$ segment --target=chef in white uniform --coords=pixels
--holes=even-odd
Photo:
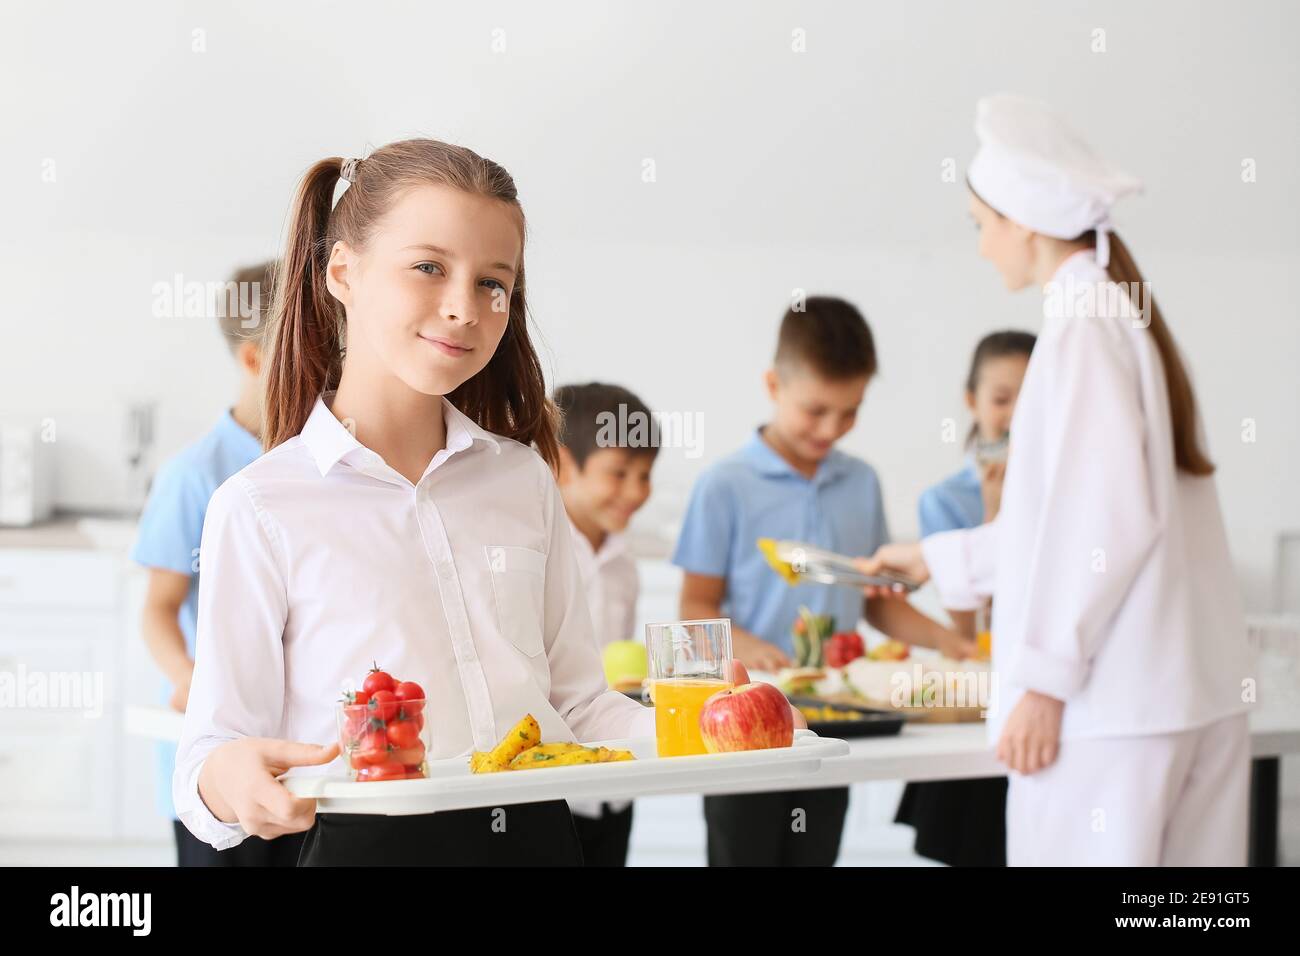
[[[997,267],[1009,289],[1042,288],[1045,318],[1014,413],[1001,512],[994,521],[974,529],[938,533],[917,544],[886,545],[861,566],[869,572],[885,567],[933,580],[946,608],[974,608],[991,594],[995,682],[988,723],[999,757],[1011,770],[1007,814],[1010,865],[1244,865],[1246,858],[1249,746],[1246,714],[1254,694],[1242,609],[1194,394],[1172,338],[1124,244],[1110,230],[1110,206],[1140,185],[1095,155],[1056,112],[1035,101],[1002,94],[979,101],[976,127],[980,145],[968,173],[972,213],[980,230],[980,253]]]

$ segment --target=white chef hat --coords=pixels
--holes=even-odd
[[[975,128],[980,145],[968,169],[968,183],[977,196],[997,212],[1038,233],[1060,239],[1075,239],[1089,230],[1096,230],[1096,259],[1104,269],[1109,259],[1110,208],[1119,198],[1142,190],[1142,182],[1104,161],[1049,105],[1013,94],[1000,94],[978,100]]]

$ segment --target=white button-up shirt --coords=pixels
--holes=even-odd
[[[635,632],[636,606],[639,594],[639,578],[635,561],[628,551],[623,534],[607,534],[599,550],[594,549],[585,534],[570,520],[570,527],[576,555],[594,625],[598,645],[602,647],[616,641],[640,639]],[[569,800],[572,813],[588,817],[601,817],[602,801]],[[630,800],[607,801],[614,812],[620,811],[629,805]]]
[[[416,680],[426,691],[432,760],[489,749],[527,712],[536,716],[546,740],[582,740],[654,735],[653,710],[607,688],[561,497],[548,467],[530,447],[488,433],[444,400],[446,442],[415,485],[358,442],[327,408],[332,392],[318,399],[301,433],[276,447],[224,482],[209,502],[201,541],[196,660],[172,789],[178,816],[195,835],[221,850],[247,837],[241,826],[217,821],[197,794],[197,779],[209,751],[238,737],[255,736],[323,744],[337,739],[336,710],[343,688],[358,688],[373,661],[400,680]]]
[[[570,520],[570,527],[589,608],[593,619],[597,643],[602,647],[615,641],[640,640],[641,636],[636,633],[636,606],[639,595],[639,578],[635,559],[629,554],[623,534],[607,534],[599,550],[593,548],[588,538]]]
[[[1191,729],[1247,710],[1254,665],[1246,643],[1244,615],[1213,478],[1177,471],[1163,365],[1150,331],[1131,310],[1125,315],[1118,290],[1088,251],[1069,256],[1054,275],[1045,304],[1045,323],[1032,353],[1014,413],[1001,509],[995,521],[975,529],[941,533],[924,539],[922,547],[943,604],[953,608],[973,608],[981,595],[993,595],[993,667],[997,677],[987,725],[993,738],[1024,691],[1030,689],[1064,700],[1062,739],[1165,734]]]

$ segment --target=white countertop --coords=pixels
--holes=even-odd
[[[839,786],[872,781],[897,780],[920,781],[1002,776],[1005,772],[987,741],[985,725],[981,723],[911,724],[898,735],[849,740],[849,755],[823,760],[820,772],[804,777],[782,781],[782,789],[792,790]],[[1300,715],[1282,716],[1260,713],[1251,716],[1252,757],[1271,757],[1300,752]],[[167,740],[179,740],[183,715],[163,708],[127,707],[126,731],[135,735]],[[732,784],[726,792],[752,792],[770,789],[772,784]]]

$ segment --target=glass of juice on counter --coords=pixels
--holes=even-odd
[[[700,715],[705,701],[714,694],[732,686],[731,672],[732,646],[729,618],[646,625],[646,640],[649,664],[649,688],[656,710],[657,754],[661,757],[706,754],[699,726]]]

